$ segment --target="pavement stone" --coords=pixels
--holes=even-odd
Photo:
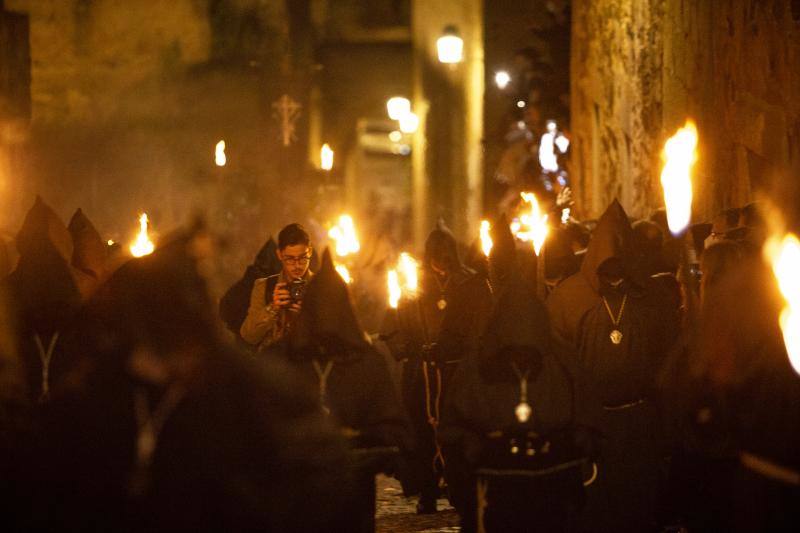
[[[458,524],[458,515],[446,499],[440,499],[437,503],[438,513],[426,515],[416,515],[417,497],[404,497],[400,484],[396,479],[381,475],[376,479],[376,533],[455,533],[460,531]]]

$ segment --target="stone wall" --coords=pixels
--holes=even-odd
[[[572,73],[572,128],[574,139],[571,165],[578,200],[584,215],[595,216],[616,196],[634,216],[644,216],[663,203],[659,181],[662,143],[690,116],[696,120],[700,136],[699,157],[695,175],[696,217],[705,218],[725,207],[740,205],[768,194],[789,210],[800,202],[797,184],[800,167],[800,6],[789,0],[741,0],[688,2],[684,0],[577,0],[573,2]]]

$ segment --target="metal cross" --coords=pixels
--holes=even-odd
[[[293,99],[288,94],[284,94],[276,101],[271,105],[274,111],[273,115],[280,123],[281,132],[280,137],[284,146],[289,147],[293,141],[297,139],[295,122],[299,117],[302,105]]]

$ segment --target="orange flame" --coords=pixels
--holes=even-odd
[[[133,244],[131,244],[130,249],[131,254],[135,257],[142,257],[151,254],[155,250],[155,246],[148,236],[148,226],[149,220],[147,214],[143,213],[139,218],[140,230]]]
[[[800,241],[796,235],[789,233],[781,238],[773,237],[766,243],[764,251],[767,258],[770,262],[781,293],[786,303],[780,315],[780,324],[790,362],[795,371],[800,375],[800,275]]]
[[[337,272],[348,285],[353,281],[348,268],[344,264],[339,264],[334,267]]]
[[[538,201],[533,193],[526,192],[522,192],[521,196],[524,202],[530,205],[530,211],[522,213],[511,225],[511,230],[515,237],[524,242],[532,242],[536,254],[538,256],[547,237],[549,229],[547,224],[548,214],[542,214]]]
[[[693,121],[687,120],[683,128],[679,129],[673,136],[666,141],[663,152],[664,165],[661,175],[661,181],[664,194],[669,229],[674,236],[680,234],[690,225],[693,195],[691,175],[692,168],[697,159],[697,151],[698,135],[696,127]]]
[[[398,308],[399,301],[402,295],[402,290],[399,281],[398,271],[394,270],[388,270],[387,280],[388,286],[389,304],[391,308],[396,309]]]
[[[338,223],[329,230],[328,235],[335,243],[335,249],[338,256],[343,257],[357,253],[360,249],[360,243],[357,236],[355,226],[352,217],[346,214],[339,216]]]
[[[397,268],[403,280],[403,290],[411,295],[415,295],[418,289],[418,270],[419,266],[417,261],[409,254],[403,251],[400,255]]]
[[[493,243],[490,233],[491,226],[488,220],[482,220],[480,226],[480,233],[481,247],[484,255],[488,257],[490,255]]]

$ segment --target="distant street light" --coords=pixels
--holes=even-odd
[[[320,153],[320,167],[322,170],[329,171],[333,168],[334,152],[326,142],[321,148]]]
[[[463,58],[463,40],[459,35],[457,28],[454,26],[448,26],[444,28],[443,35],[437,41],[438,58],[441,63],[450,64],[456,64],[461,62]]]
[[[516,106],[521,109],[526,107],[526,102],[522,100],[518,100]]]
[[[393,120],[399,120],[411,111],[411,106],[410,101],[406,98],[397,96],[390,98],[387,102],[387,110],[389,118]]]
[[[418,129],[419,125],[419,118],[415,113],[409,112],[403,116],[399,119],[399,123],[400,131],[407,134],[412,134]]]
[[[503,90],[507,87],[511,80],[510,75],[505,71],[498,71],[495,75],[495,83],[499,89]]]

